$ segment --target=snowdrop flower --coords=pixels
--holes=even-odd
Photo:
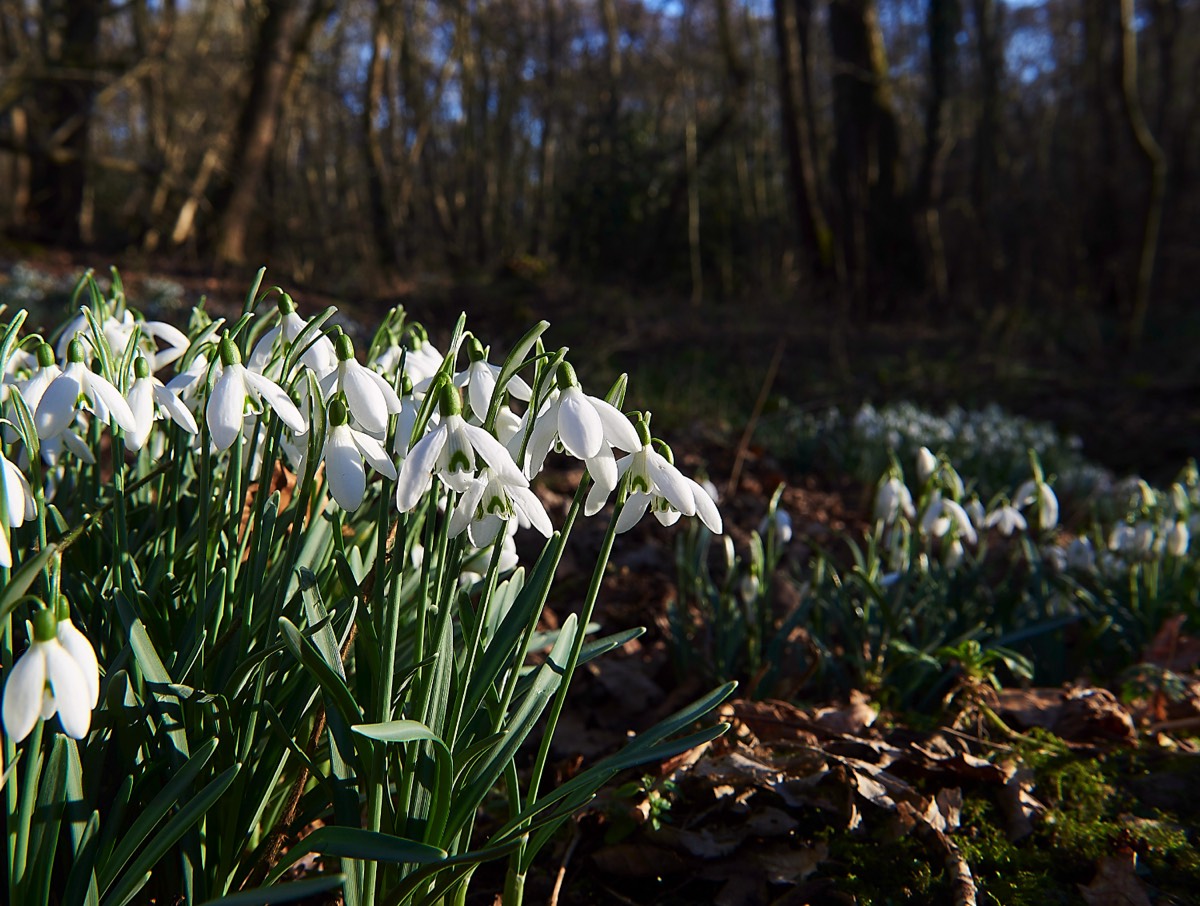
[[[760,523],[758,530],[760,536],[765,537],[773,527],[777,542],[781,545],[787,545],[793,537],[793,526],[791,518],[786,510],[776,509],[773,514],[766,516]],[[704,483],[699,483],[700,487],[713,498],[714,503],[716,498],[710,493]]]
[[[556,377],[557,387],[536,419],[528,444],[526,474],[531,476],[539,472],[550,449],[557,441],[568,454],[584,461],[594,484],[586,500],[584,512],[590,516],[602,509],[608,497],[616,487],[619,477],[613,447],[632,453],[642,447],[637,431],[626,415],[604,400],[584,394],[570,363],[561,362]]]
[[[407,350],[395,342],[384,349],[372,363],[374,368],[385,373],[394,373],[403,359],[405,373],[415,385],[420,385],[422,381],[430,381],[438,374],[445,358],[428,340],[427,334],[420,325],[414,323],[411,327],[413,343],[411,348]]]
[[[227,450],[242,432],[248,401],[260,411],[264,399],[287,427],[297,434],[306,433],[307,426],[301,413],[282,388],[269,379],[246,368],[241,362],[240,353],[227,334],[220,342],[219,351],[223,368],[210,393],[206,408],[206,419],[212,439],[218,450]]]
[[[454,381],[455,385],[467,390],[466,398],[473,416],[481,422],[486,418],[502,366],[487,363],[487,355],[491,348],[484,348],[478,340],[472,337],[468,345],[469,364],[467,370],[457,376]],[[529,401],[533,392],[524,380],[514,373],[503,390],[518,400]]]
[[[950,570],[955,570],[962,562],[964,555],[964,548],[961,541],[956,537],[949,544],[944,547],[942,554],[942,558],[943,566]]]
[[[101,332],[117,360],[122,360],[136,329],[140,336],[140,345],[143,352],[150,360],[152,371],[157,371],[179,359],[187,350],[189,343],[188,337],[177,328],[167,322],[136,320],[132,312],[126,308],[119,319],[111,314],[105,316],[100,323]],[[69,323],[58,342],[57,352],[60,359],[66,355],[71,342],[81,334],[90,335],[90,323],[82,313]],[[156,340],[166,343],[165,349],[159,350]],[[89,361],[91,357],[84,349]]]
[[[2,718],[5,731],[15,743],[29,735],[39,719],[48,719],[57,713],[64,733],[76,739],[82,739],[89,732],[92,710],[98,701],[99,687],[98,665],[92,647],[85,637],[66,619],[58,621],[52,609],[44,608],[33,615],[33,640],[28,650],[10,669],[3,695]]]
[[[973,496],[969,502],[963,505],[964,510],[966,511],[972,523],[977,529],[984,528],[987,515],[986,511],[982,503],[977,496]]]
[[[361,504],[365,493],[366,479],[364,459],[376,470],[390,479],[396,479],[397,472],[380,441],[349,426],[347,407],[339,396],[329,404],[328,429],[323,450],[327,479],[330,492],[339,505],[347,511],[355,511]]]
[[[937,469],[938,462],[937,458],[928,447],[922,446],[918,452],[916,462],[916,468],[918,480],[921,485],[926,484]]]
[[[1092,572],[1095,567],[1095,552],[1091,540],[1086,537],[1076,537],[1068,546],[1066,550],[1066,562],[1067,568],[1083,572]]]
[[[889,526],[902,514],[909,519],[915,518],[915,511],[910,491],[898,475],[893,472],[878,486],[874,504],[875,519]]]
[[[954,500],[943,498],[940,492],[935,491],[922,518],[921,527],[923,532],[939,538],[945,535],[953,528],[957,536],[974,545],[977,539],[976,531],[963,507]]]
[[[118,389],[105,378],[91,371],[84,362],[83,343],[73,339],[68,346],[67,366],[46,388],[34,413],[34,421],[40,438],[50,438],[59,435],[73,423],[82,403],[88,404],[97,417],[118,427],[128,433],[134,433],[138,427],[130,408]]]
[[[11,568],[13,564],[9,539],[9,528],[20,528],[25,522],[36,517],[36,507],[31,488],[24,474],[0,452],[0,496],[4,509],[3,514],[4,518],[0,523],[0,567]]]
[[[253,349],[249,361],[249,367],[261,373],[265,370],[277,347],[284,347],[279,341],[281,336],[287,346],[294,344],[308,323],[298,314],[293,300],[285,293],[280,296],[277,304],[280,320],[278,324],[263,335]],[[319,379],[323,378],[336,368],[338,362],[333,343],[325,334],[319,332],[300,357],[300,361],[314,372]]]
[[[1038,515],[1038,527],[1043,531],[1047,531],[1057,526],[1059,515],[1059,506],[1057,498],[1050,486],[1043,481],[1032,479],[1025,482],[1018,488],[1014,496],[1014,502],[1017,507],[1023,508],[1036,503]]]
[[[628,476],[629,495],[617,519],[616,532],[621,533],[633,528],[649,508],[662,525],[671,525],[682,515],[689,516],[698,515],[705,526],[714,534],[721,534],[723,529],[721,517],[715,503],[699,484],[683,475],[671,462],[669,447],[665,456],[654,449],[647,422],[644,418],[639,418],[637,428],[641,447],[617,462],[618,476]],[[598,488],[596,484],[589,493],[589,503]]]
[[[984,521],[984,528],[997,528],[1000,533],[1005,536],[1010,536],[1016,531],[1024,531],[1027,527],[1026,519],[1017,508],[1010,503],[1005,503],[994,510]]]
[[[528,487],[512,483],[486,467],[463,494],[449,522],[448,531],[450,537],[455,537],[466,530],[473,546],[482,548],[488,546],[496,539],[504,523],[515,518],[520,526],[533,528],[545,537],[549,537],[553,530],[550,520],[540,500]]]
[[[46,390],[54,380],[62,374],[62,370],[57,364],[54,357],[54,351],[48,344],[42,343],[37,348],[35,354],[35,369],[28,379],[15,384],[14,388],[32,413],[36,411]]]
[[[1183,557],[1187,552],[1189,546],[1190,536],[1188,527],[1186,522],[1178,519],[1168,531],[1165,546],[1166,552],[1173,557]]]
[[[127,397],[128,402],[136,423],[136,429],[126,436],[126,445],[133,450],[141,450],[150,434],[154,421],[164,413],[191,434],[196,435],[199,429],[191,413],[175,394],[168,390],[161,381],[150,373],[149,363],[140,355],[134,362],[135,379]]]
[[[412,510],[431,485],[434,473],[448,487],[461,494],[465,492],[477,481],[476,472],[485,465],[510,486],[528,487],[528,480],[514,462],[507,449],[483,429],[469,424],[462,418],[459,391],[444,379],[435,383],[431,391],[437,394],[442,417],[440,423],[413,446],[402,465],[397,482],[396,500],[398,509],[403,513]]]
[[[344,394],[350,414],[369,433],[381,437],[386,433],[389,414],[398,414],[403,410],[400,398],[393,388],[381,375],[359,363],[355,358],[352,340],[344,333],[338,335],[335,346],[336,366],[320,380],[320,389],[327,399],[339,391]]]

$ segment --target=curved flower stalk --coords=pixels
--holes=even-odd
[[[212,439],[218,450],[227,450],[242,432],[248,402],[260,411],[264,400],[274,411],[288,428],[298,435],[306,432],[307,426],[302,414],[283,389],[269,379],[248,369],[242,364],[237,347],[226,335],[218,344],[223,368],[213,387],[206,408],[206,419]]]
[[[486,466],[509,486],[528,488],[529,481],[517,467],[507,449],[482,428],[468,424],[463,418],[458,389],[448,382],[437,382],[432,390],[437,395],[442,421],[414,445],[405,459],[397,481],[396,500],[400,512],[412,510],[431,485],[435,474],[444,485],[461,494],[465,493],[478,478],[476,472]]]
[[[255,345],[249,359],[249,368],[263,374],[272,360],[288,346],[295,343],[309,323],[298,314],[295,304],[288,294],[282,292],[277,303],[279,323],[264,334]],[[300,356],[300,362],[307,366],[320,380],[337,368],[338,360],[332,340],[320,333]]]
[[[91,371],[85,363],[83,344],[77,340],[72,340],[68,347],[66,367],[46,388],[34,412],[34,421],[40,438],[53,438],[68,429],[81,409],[87,407],[100,419],[131,434],[137,430],[137,424],[128,404],[117,388],[102,376]]]
[[[134,363],[135,379],[126,398],[136,423],[136,430],[127,433],[126,444],[132,450],[141,450],[149,437],[154,421],[165,415],[192,435],[198,434],[199,429],[192,414],[175,393],[171,392],[160,380],[151,374],[149,364],[144,357],[139,356]]]
[[[3,692],[2,718],[5,731],[11,739],[19,742],[29,735],[39,719],[48,719],[57,713],[64,733],[76,739],[83,739],[89,731],[92,711],[98,702],[99,692],[98,662],[91,644],[71,622],[65,610],[65,600],[60,603],[60,618],[48,607],[34,613],[32,621],[32,644],[10,670]]]
[[[389,414],[399,414],[402,410],[401,400],[391,385],[379,374],[355,360],[352,339],[343,333],[339,333],[335,342],[336,366],[320,380],[320,390],[328,400],[337,392],[344,394],[349,413],[366,431],[380,438],[385,436]]]
[[[328,485],[331,494],[339,505],[347,511],[357,510],[365,496],[366,480],[365,460],[378,472],[393,480],[397,479],[397,471],[380,441],[349,426],[349,416],[345,402],[339,397],[330,402],[328,416],[328,429],[323,450]]]
[[[471,337],[468,344],[469,367],[454,378],[454,384],[466,391],[466,399],[473,417],[481,424],[486,417],[496,388],[497,380],[502,370],[502,366],[489,364],[487,360],[490,347],[485,348],[476,338]],[[503,389],[508,394],[515,399],[528,402],[531,398],[532,390],[522,378],[514,374]]]

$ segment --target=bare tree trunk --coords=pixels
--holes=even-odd
[[[945,159],[951,142],[945,123],[951,82],[955,68],[955,38],[961,18],[957,0],[929,0],[927,19],[930,71],[929,95],[926,106],[924,143],[916,190],[916,203],[923,220],[926,242],[927,269],[931,277],[937,303],[944,304],[949,295],[947,266],[940,222],[940,209]]]
[[[361,125],[366,143],[366,162],[371,234],[377,261],[387,271],[397,264],[394,223],[391,212],[391,194],[388,177],[389,169],[380,133],[380,117],[385,100],[383,91],[385,71],[390,50],[390,33],[393,22],[394,4],[389,0],[381,0],[376,7],[372,29],[371,58],[368,66]]]
[[[834,59],[834,114],[836,126],[836,149],[832,172],[839,195],[841,249],[851,283],[853,299],[861,304],[870,298],[892,303],[905,284],[919,281],[920,262],[908,200],[904,195],[898,127],[893,107],[885,49],[875,0],[830,0],[829,23]]]
[[[812,0],[774,0],[774,22],[777,50],[782,132],[787,160],[793,214],[799,235],[799,255],[818,272],[830,271],[833,261],[832,234],[820,200],[813,136],[813,113],[808,103],[806,53],[812,14]]]
[[[1128,326],[1128,337],[1131,346],[1136,347],[1141,342],[1148,312],[1167,182],[1167,164],[1165,156],[1146,123],[1139,96],[1137,61],[1137,34],[1134,23],[1134,0],[1120,0],[1121,44],[1120,63],[1123,98],[1130,132],[1145,161],[1149,186],[1149,196],[1144,222],[1132,310]]]
[[[991,200],[997,165],[997,144],[1000,138],[1000,82],[1003,69],[1003,57],[996,0],[974,0],[974,16],[977,32],[978,64],[980,76],[980,110],[976,124],[972,184],[973,208],[982,225],[985,245],[991,242]]]

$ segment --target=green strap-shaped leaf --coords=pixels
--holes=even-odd
[[[167,822],[157,834],[150,838],[110,893],[102,901],[101,906],[124,906],[144,884],[151,869],[190,828],[195,825],[232,784],[241,768],[241,764],[235,764],[219,775],[183,806]]]
[[[294,846],[268,876],[268,885],[280,877],[294,864],[307,854],[318,854],[350,859],[384,862],[394,864],[414,863],[419,864],[437,863],[449,857],[444,850],[415,841],[378,832],[353,827],[324,826],[305,837]]]
[[[264,906],[270,904],[291,902],[340,888],[345,880],[345,874],[335,873],[270,887],[265,887],[244,891],[207,901],[200,906]]]
[[[348,723],[359,723],[363,716],[362,712],[345,682],[326,662],[321,654],[309,639],[305,638],[298,628],[285,617],[279,617],[279,624],[285,645],[295,658],[313,674],[321,688],[330,698]]]

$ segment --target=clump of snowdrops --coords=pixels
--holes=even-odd
[[[11,312],[0,336],[4,417],[0,466],[0,663],[8,903],[285,902],[336,888],[348,904],[461,901],[479,864],[506,858],[505,903],[520,903],[526,871],[558,827],[621,770],[688,749],[724,731],[697,724],[733,687],[721,687],[553,789],[543,788],[551,742],[576,668],[637,636],[637,629],[599,637],[592,616],[614,538],[650,511],[664,524],[692,515],[719,534],[722,520],[710,496],[673,466],[670,448],[650,435],[649,414],[622,412],[623,379],[602,398],[585,393],[563,351],[544,348],[541,322],[502,355],[457,324],[445,350],[395,309],[365,350],[331,324],[332,308],[307,321],[278,287],[261,293],[261,272],[236,321],[195,308],[185,329],[143,318],[129,305],[117,274],[106,294],[89,274],[75,287],[73,319],[46,335],[23,332],[24,311]],[[604,518],[609,525],[581,608],[550,633],[536,631],[569,533],[580,518]],[[558,527],[531,487],[552,449],[585,462],[586,474]],[[520,559],[513,537],[522,529],[542,543],[536,557]],[[291,881],[289,871],[311,853],[324,859]]]
[[[789,681],[804,683],[804,693],[821,697],[864,688],[900,707],[935,708],[954,683],[968,645],[992,665],[1003,665],[1002,678],[1054,684],[1091,674],[1106,679],[1138,665],[1152,639],[1171,620],[1200,621],[1200,560],[1190,540],[1200,528],[1200,471],[1191,463],[1168,489],[1156,489],[1135,476],[1101,488],[1077,504],[1073,523],[1063,525],[1055,482],[1035,450],[1026,450],[1024,475],[985,497],[975,475],[960,470],[945,450],[922,446],[907,460],[894,453],[872,486],[868,529],[804,558],[789,550],[791,522],[777,492],[743,554],[727,537],[720,546],[702,524],[690,525],[680,538],[677,559],[679,598],[672,611],[675,656],[683,674],[706,673],[715,679],[740,678],[753,695],[781,694]]]

